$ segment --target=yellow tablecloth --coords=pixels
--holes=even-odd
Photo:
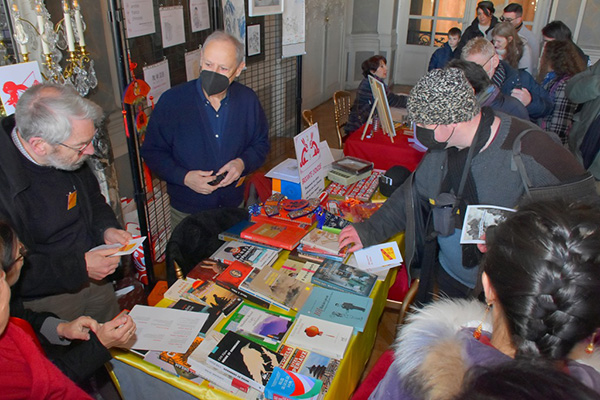
[[[334,400],[349,399],[359,381],[365,366],[371,354],[377,333],[379,320],[385,306],[388,290],[395,280],[397,272],[396,268],[391,270],[385,280],[377,282],[370,296],[374,299],[372,309],[367,323],[363,332],[355,334],[350,341],[344,357],[339,366],[331,386],[325,398],[327,400]],[[199,385],[184,378],[174,376],[149,363],[145,362],[140,356],[127,351],[116,349],[110,349],[114,358],[184,391],[200,399],[228,400],[239,398],[212,386],[206,381]],[[280,257],[273,267],[277,269],[286,261],[289,252],[283,250]],[[165,299],[156,305],[166,307],[172,302]],[[395,237],[402,244],[403,235]]]

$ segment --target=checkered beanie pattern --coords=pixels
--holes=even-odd
[[[480,107],[473,90],[462,71],[456,68],[449,68],[445,69],[436,69],[429,72],[420,79],[411,91],[408,100],[407,108],[410,121],[425,125],[446,125],[468,121],[480,112]]]

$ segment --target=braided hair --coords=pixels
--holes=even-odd
[[[575,345],[590,335],[600,323],[600,207],[596,204],[570,204],[557,200],[549,202],[532,203],[522,208],[497,227],[488,241],[488,249],[483,262],[483,268],[489,278],[504,312],[516,351],[516,357],[529,358],[540,358],[550,361],[564,360]]]

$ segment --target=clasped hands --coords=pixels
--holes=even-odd
[[[229,161],[214,174],[212,170],[210,171],[194,170],[187,173],[184,179],[184,184],[196,192],[204,195],[208,195],[219,188],[227,186],[239,179],[244,170],[245,166],[243,160],[237,157],[236,159]],[[221,182],[216,185],[208,185],[216,178],[214,177],[223,173],[226,173],[225,177]]]
[[[63,322],[58,324],[57,329],[57,334],[61,337],[70,340],[81,340],[86,341],[90,339],[90,331],[94,332],[103,346],[109,349],[113,347],[119,347],[123,346],[131,340],[136,330],[136,326],[131,317],[126,315],[107,322],[102,325],[92,318],[87,316],[82,316],[70,322]]]

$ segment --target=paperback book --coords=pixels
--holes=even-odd
[[[241,283],[252,271],[253,267],[235,260],[231,265],[230,265],[219,275],[215,281],[215,283],[229,290],[233,288],[237,288]]]
[[[246,278],[240,285],[238,289],[244,294],[246,299],[260,306],[267,308],[271,305],[274,305],[286,311],[291,310],[286,306],[276,301],[252,289],[250,286],[252,282],[256,277],[261,270],[254,269]]]
[[[229,331],[225,335],[210,354],[207,361],[211,365],[217,368],[228,372],[257,390],[262,391],[269,380],[274,368],[278,366],[283,357],[279,354],[268,349],[236,333]]]
[[[279,254],[277,251],[263,247],[235,241],[225,242],[210,258],[217,260],[229,265],[236,261],[242,262],[259,269],[272,264],[277,258]]]
[[[306,233],[306,230],[300,228],[271,222],[257,222],[256,224],[243,231],[241,235],[243,238],[289,250],[293,250],[299,243]]]
[[[277,351],[281,344],[281,341],[293,323],[294,318],[274,311],[268,310],[246,303],[242,303],[222,328],[221,332],[233,331],[264,346],[270,350]]]
[[[289,259],[288,258],[279,270],[296,279],[306,283],[312,283],[312,277],[318,268],[320,264],[307,261],[298,261]]]
[[[209,281],[215,281],[218,276],[227,268],[227,264],[221,262],[217,260],[207,259],[199,262],[193,269],[188,272],[186,276],[187,280],[191,280],[192,279],[196,280]]]
[[[299,399],[316,400],[321,391],[324,382],[317,379],[290,371],[284,370],[276,366],[270,379],[265,388],[265,397],[270,400],[277,399]]]
[[[317,285],[340,291],[357,294],[363,296],[369,296],[377,280],[377,276],[340,262],[331,260],[324,260],[313,276],[312,282]]]
[[[368,319],[373,302],[371,298],[324,288],[316,286],[313,290],[310,296],[298,314],[310,316],[354,327],[355,332],[362,332]]]
[[[252,290],[261,294],[274,301],[283,305],[289,309],[296,310],[300,309],[309,296],[312,289],[312,284],[302,282],[294,278],[279,270],[276,270],[270,267],[266,267],[259,272],[250,283],[249,286]]]
[[[313,229],[300,241],[303,246],[303,249],[310,249],[310,251],[317,251],[325,254],[334,255],[342,257],[345,257],[345,252],[340,252],[338,240],[340,235],[319,229]]]
[[[298,315],[285,342],[289,346],[293,346],[316,352],[332,358],[342,359],[353,332],[353,327],[319,319],[306,315]]]
[[[218,236],[219,239],[223,241],[234,241],[248,243],[248,244],[263,247],[279,252],[281,249],[271,246],[263,244],[259,244],[254,242],[248,241],[242,238],[241,237],[241,232],[254,224],[254,222],[245,220],[222,232]]]
[[[349,226],[351,222],[343,218],[328,211],[325,211],[325,220],[323,223],[322,229],[326,231],[334,233],[339,234],[344,227]]]
[[[300,348],[286,345],[282,345],[280,352],[284,357],[279,366],[286,370],[295,372],[321,380],[323,382],[322,395],[326,393],[330,386],[334,378],[340,363],[339,359],[332,358]]]

